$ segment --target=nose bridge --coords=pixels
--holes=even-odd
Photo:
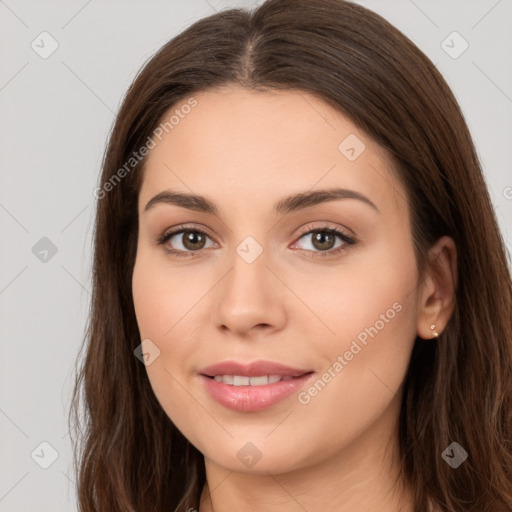
[[[270,265],[268,248],[264,246],[264,242],[260,242],[256,237],[263,238],[262,234],[255,236],[251,235],[245,236],[234,248],[230,262],[230,269],[219,288],[217,299],[217,316],[220,323],[235,331],[243,332],[258,324],[272,325],[276,327],[283,315],[281,292],[278,281],[266,265]]]
[[[227,278],[227,285],[230,290],[225,290],[228,294],[235,297],[240,296],[250,302],[265,294],[265,292],[268,287],[268,274],[271,274],[267,267],[268,262],[268,249],[253,236],[249,235],[242,239],[240,243],[234,247],[234,252],[231,259],[231,270]]]

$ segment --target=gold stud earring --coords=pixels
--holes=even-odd
[[[433,323],[430,327],[430,328],[432,331],[432,337],[434,338],[438,338],[439,335],[437,331],[435,331],[435,326]]]

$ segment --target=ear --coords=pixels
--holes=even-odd
[[[442,236],[429,251],[429,265],[419,293],[417,335],[424,339],[431,339],[436,336],[432,333],[436,332],[440,335],[445,328],[454,310],[456,298],[457,280],[457,252],[455,243],[451,237]],[[431,329],[432,324],[435,328]]]

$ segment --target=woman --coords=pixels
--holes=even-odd
[[[512,288],[504,247],[471,137],[455,98],[433,64],[407,38],[374,12],[341,0],[269,0],[252,12],[230,9],[199,21],[165,45],[143,68],[128,91],[110,137],[98,188],[92,308],[84,347],[88,350],[76,383],[72,412],[76,424],[84,423],[76,448],[79,505],[82,511],[168,511],[281,510],[502,512],[512,510]],[[84,401],[85,418],[79,418],[79,402]]]

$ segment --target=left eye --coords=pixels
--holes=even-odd
[[[299,240],[305,237],[311,237],[311,245],[315,250],[311,251],[313,257],[320,257],[331,256],[346,251],[348,246],[353,245],[357,242],[354,239],[338,229],[325,226],[311,229],[299,237]],[[336,238],[342,241],[335,247]],[[305,250],[309,250],[307,247]]]

